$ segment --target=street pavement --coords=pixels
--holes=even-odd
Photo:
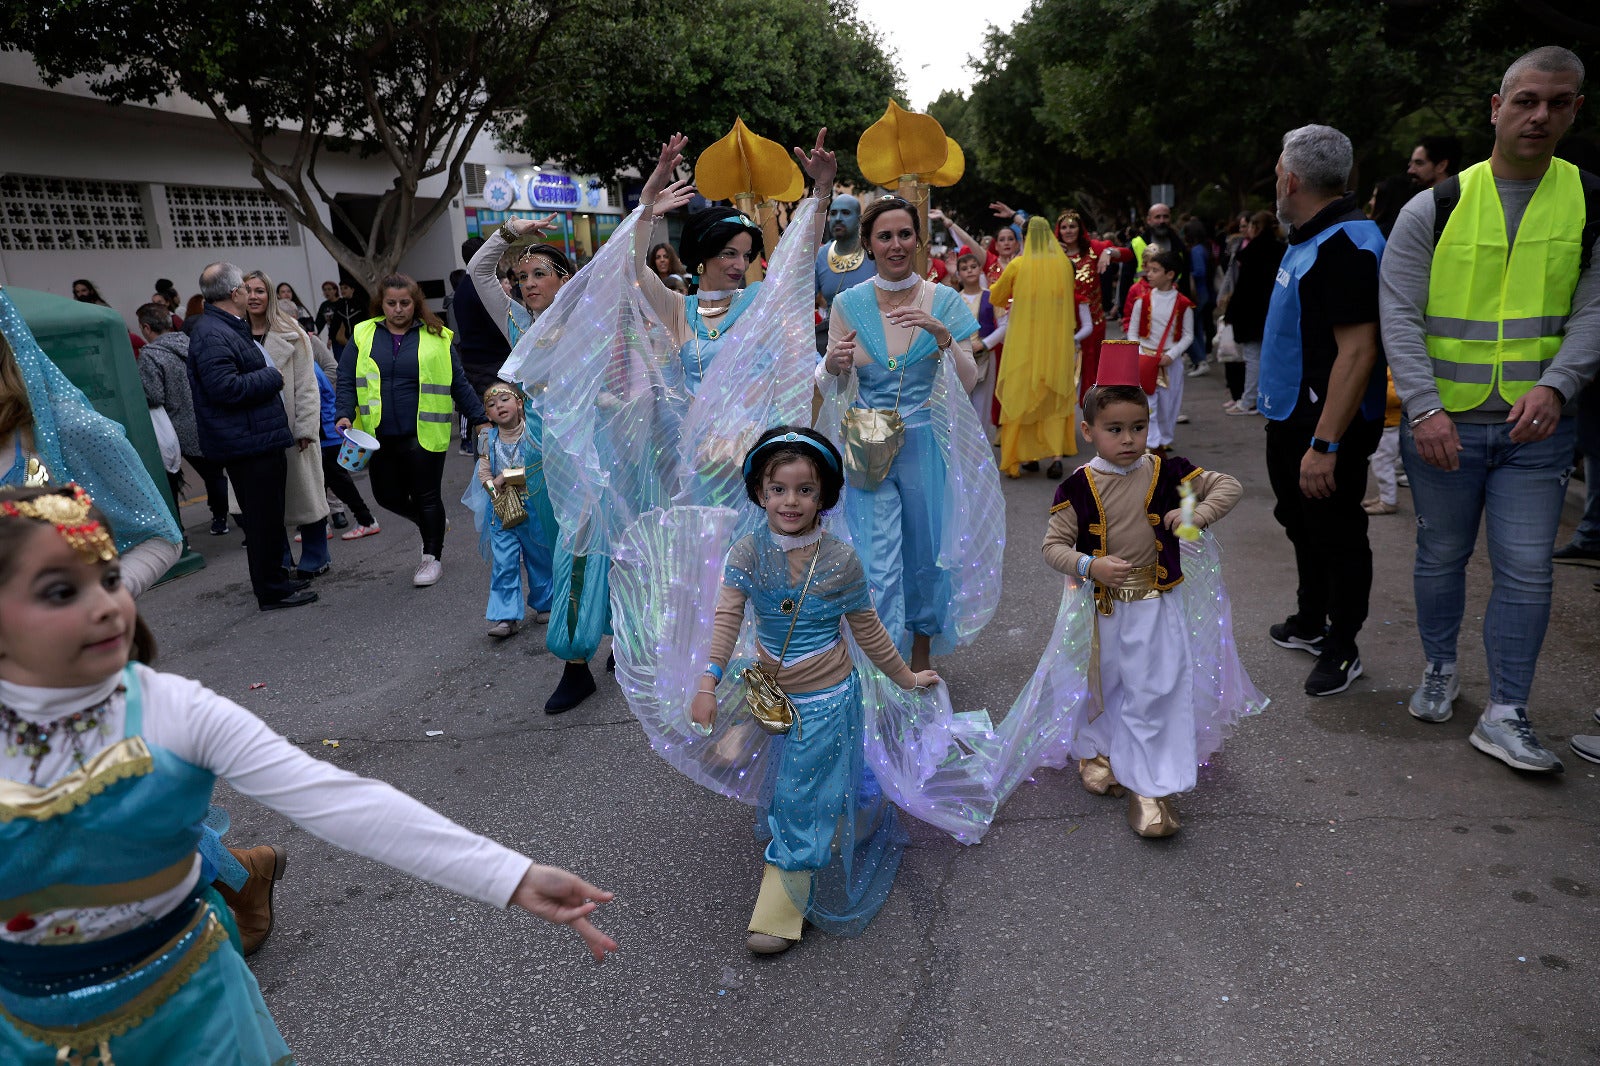
[[[460,898],[327,844],[223,786],[235,846],[279,841],[290,853],[273,935],[251,964],[284,1035],[303,1064],[706,1063],[1440,1064],[1600,1062],[1600,778],[1565,747],[1568,734],[1600,731],[1590,715],[1600,703],[1600,570],[1557,566],[1554,609],[1530,714],[1568,766],[1559,778],[1520,776],[1465,742],[1487,693],[1479,625],[1490,582],[1483,547],[1474,559],[1462,650],[1463,694],[1448,724],[1418,723],[1403,706],[1422,669],[1410,582],[1413,513],[1403,488],[1400,514],[1372,519],[1377,575],[1361,650],[1367,674],[1342,695],[1313,700],[1301,688],[1314,660],[1270,644],[1265,629],[1293,610],[1294,560],[1271,514],[1260,419],[1222,417],[1220,374],[1189,381],[1179,451],[1242,480],[1245,499],[1219,527],[1242,659],[1272,706],[1244,723],[1179,806],[1185,828],[1170,841],[1141,841],[1126,826],[1122,802],[1087,795],[1072,772],[1042,771],[1008,802],[982,845],[967,847],[917,823],[890,901],[859,939],[812,934],[784,957],[752,958],[742,943],[762,864],[751,810],[697,788],[652,753],[609,677],[580,709],[552,718],[540,710],[560,671],[536,626],[501,644],[484,635],[486,575],[468,513],[453,502],[443,581],[426,591],[410,587],[420,545],[414,528],[384,511],[380,537],[333,545],[333,570],[315,583],[321,602],[292,612],[256,612],[238,534],[209,538],[203,506],[185,509],[186,525],[208,568],[148,592],[140,606],[162,643],[161,664],[244,704],[315,757],[395,784],[471,828],[617,892],[596,920],[622,944],[620,954],[597,968],[571,932]],[[1053,484],[1030,475],[1005,484],[1009,531],[1000,611],[975,644],[938,662],[958,708],[1003,712],[1033,670],[1053,622],[1062,583],[1039,559]],[[445,497],[453,501],[468,475],[468,460],[451,452]]]

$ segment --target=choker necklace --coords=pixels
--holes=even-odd
[[[786,552],[805,547],[818,542],[824,534],[822,527],[819,522],[809,532],[796,535],[790,535],[771,530],[772,537],[777,547]]]
[[[904,291],[917,285],[922,279],[914,272],[900,282],[885,280],[881,275],[874,275],[872,281],[879,289],[892,292]]]
[[[120,683],[104,699],[89,707],[63,715],[49,722],[33,723],[23,719],[9,707],[0,703],[0,730],[3,734],[5,755],[14,757],[19,753],[30,758],[28,785],[36,786],[39,768],[43,758],[54,750],[57,733],[66,742],[78,767],[84,767],[84,733],[101,731],[103,720],[114,696],[126,690]]]

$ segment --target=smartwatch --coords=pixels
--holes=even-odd
[[[1310,448],[1314,451],[1321,453],[1336,453],[1339,449],[1339,442],[1323,440],[1317,437],[1313,436],[1310,442]]]

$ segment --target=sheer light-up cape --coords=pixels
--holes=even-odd
[[[641,516],[672,501],[727,505],[743,498],[740,461],[759,431],[782,422],[809,424],[810,376],[816,360],[812,327],[815,200],[802,200],[772,256],[768,277],[723,344],[697,395],[690,392],[672,335],[640,290],[633,242],[650,239],[635,211],[584,269],[568,282],[515,347],[500,375],[525,387],[542,417],[545,470],[562,546],[576,555],[609,554]]]

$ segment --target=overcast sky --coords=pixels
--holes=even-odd
[[[902,0],[858,0],[858,11],[881,32],[887,44],[896,52],[911,106],[920,112],[945,89],[969,90],[974,78],[967,59],[981,52],[986,28],[991,23],[1008,29],[1027,9],[1029,0],[946,0],[910,6]]]

